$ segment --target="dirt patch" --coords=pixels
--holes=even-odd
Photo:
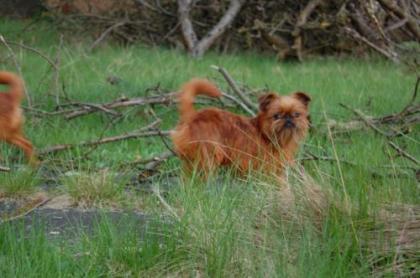
[[[116,227],[126,225],[127,220],[141,231],[142,231],[146,223],[147,217],[143,214],[132,212],[103,211],[97,210],[83,210],[75,208],[61,209],[41,208],[33,211],[22,218],[14,220],[12,224],[21,224],[23,223],[25,231],[28,233],[35,228],[40,228],[45,231],[48,238],[64,239],[78,237],[82,234],[91,234],[100,223],[108,223]]]
[[[139,231],[143,230],[147,218],[144,214],[133,211],[122,211],[99,209],[94,208],[90,209],[84,209],[72,207],[74,203],[70,196],[66,195],[62,195],[49,199],[47,197],[40,199],[40,194],[36,194],[31,198],[27,198],[24,200],[16,200],[4,198],[0,200],[0,225],[10,224],[20,228],[22,224],[24,229],[27,234],[36,229],[41,228],[49,238],[63,239],[76,238],[83,234],[90,234],[101,223],[108,223],[113,226],[117,227],[122,226],[127,226],[127,222],[136,227],[139,227]],[[42,200],[34,204],[34,200]]]

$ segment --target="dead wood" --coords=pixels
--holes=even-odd
[[[111,109],[124,107],[137,106],[141,105],[162,104],[168,105],[174,102],[176,98],[177,93],[168,93],[168,94],[157,96],[147,97],[143,97],[131,99],[125,98],[121,98],[108,103],[102,104],[94,104],[82,105],[83,107],[79,109],[70,112],[65,115],[65,119],[73,119],[85,115],[90,114],[99,110],[113,115],[119,114]]]
[[[235,94],[239,97],[243,104],[239,103],[236,99],[235,102],[237,103],[253,116],[255,116],[255,111],[257,111],[258,107],[244,94],[238,86],[235,81],[224,68],[217,66],[213,65],[211,67],[221,73]]]
[[[419,24],[417,20],[410,15],[412,14],[407,13],[405,9],[403,9],[407,7],[401,7],[395,2],[397,1],[383,0],[378,0],[378,1],[382,6],[384,8],[389,10],[395,14],[400,18],[407,21],[408,28],[409,28],[411,32],[415,35],[417,40],[420,40],[420,31]]]
[[[357,40],[365,44],[380,54],[391,60],[396,63],[400,63],[400,59],[398,58],[398,54],[389,49],[385,49],[377,45],[361,35],[356,31],[348,27],[344,27],[344,31],[356,40]]]
[[[416,159],[416,158],[405,151],[399,146],[394,143],[395,142],[389,141],[388,142],[388,143],[393,149],[397,151],[398,155],[400,155],[408,159],[418,165],[420,165],[420,161]]]
[[[201,57],[210,47],[226,30],[231,24],[240,10],[243,4],[244,0],[231,0],[229,6],[227,10],[223,16],[219,21],[204,37],[199,40],[194,29],[193,24],[190,18],[190,12],[194,1],[190,0],[178,0],[178,12],[179,20],[181,27],[182,33],[188,48],[190,54],[194,57]]]
[[[297,56],[299,60],[299,61],[303,61],[303,53],[302,55],[303,42],[302,33],[301,35],[302,28],[307,22],[308,18],[309,18],[316,8],[316,7],[322,3],[322,0],[310,0],[305,7],[299,14],[296,24],[295,29],[292,34],[293,34],[294,38],[294,43],[292,47],[292,48],[296,50]]]
[[[63,22],[64,28],[73,28],[80,32],[92,32],[95,38],[94,48],[106,38],[117,40],[123,43],[133,43],[139,41],[153,45],[160,45],[164,44],[179,47],[185,47],[192,56],[199,57],[211,47],[220,51],[240,49],[249,49],[259,51],[274,51],[280,59],[287,57],[302,59],[308,54],[322,54],[351,53],[360,54],[372,50],[377,51],[394,61],[404,60],[402,47],[405,42],[416,42],[420,41],[419,14],[419,6],[417,1],[398,0],[380,0],[362,1],[358,0],[338,1],[308,0],[302,1],[286,0],[282,1],[240,0],[207,1],[183,0],[172,1],[168,0],[150,1],[138,0],[114,1],[109,9],[105,9],[101,0],[91,6],[99,5],[97,12],[89,11],[78,1],[55,0],[56,6],[45,4],[59,22]],[[67,14],[62,11],[67,6]]]
[[[160,124],[160,120],[156,120],[150,124],[136,131],[115,136],[107,137],[100,138],[99,140],[88,141],[84,141],[76,144],[63,144],[50,147],[43,149],[37,153],[41,156],[62,151],[73,149],[77,147],[97,146],[100,145],[125,140],[157,136],[168,136],[170,133],[170,131],[162,131],[156,128]]]
[[[9,167],[1,166],[0,167],[0,172],[10,172],[10,168]]]
[[[65,144],[53,146],[40,151],[37,153],[41,156],[62,151],[73,149],[77,147],[95,146],[98,145],[110,143],[125,140],[141,138],[147,137],[160,136],[164,135],[167,136],[170,134],[170,131],[159,131],[155,130],[153,131],[133,132],[121,135],[109,137],[106,137],[100,140],[92,141],[87,141],[81,142],[77,144]]]
[[[386,137],[391,137],[398,136],[410,130],[410,127],[420,123],[420,105],[415,102],[416,100],[420,83],[420,77],[417,77],[412,96],[410,100],[404,108],[400,112],[380,117],[374,117],[366,115],[364,113],[357,109],[352,108],[344,104],[339,105],[350,111],[358,117],[358,119],[345,122],[339,122],[335,120],[329,120],[326,124],[331,130],[334,133],[344,133],[361,130],[366,127],[373,129],[377,133]],[[387,129],[391,129],[390,133],[381,129],[381,125]]]

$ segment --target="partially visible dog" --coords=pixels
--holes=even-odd
[[[300,143],[307,133],[309,126],[309,119],[308,106],[311,99],[306,93],[297,92],[287,96],[281,96],[271,93],[259,97],[259,114],[253,118],[249,118],[216,108],[209,108],[197,111],[193,107],[194,97],[200,94],[212,97],[220,97],[221,93],[217,87],[207,80],[203,79],[193,79],[185,84],[181,90],[179,102],[180,122],[171,135],[176,152],[184,162],[187,170],[197,167],[207,174],[219,166],[232,165],[242,172],[246,172],[250,169],[268,171],[281,174],[286,163],[293,163],[295,154]]]
[[[33,147],[31,142],[25,138],[22,131],[22,127],[24,119],[20,105],[23,95],[23,81],[17,76],[9,72],[2,71],[0,74],[0,84],[8,85],[9,87],[8,92],[0,92],[0,139],[16,146],[22,149],[31,164],[36,164],[37,161],[34,155]]]

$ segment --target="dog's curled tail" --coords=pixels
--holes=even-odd
[[[13,102],[20,102],[23,96],[24,87],[23,86],[23,81],[16,75],[10,72],[2,71],[0,71],[0,84],[8,85],[9,86],[9,90],[7,92],[7,96],[11,98]]]
[[[193,79],[183,85],[180,96],[179,101],[179,105],[180,117],[181,121],[186,121],[195,114],[195,110],[193,106],[193,103],[196,95],[204,95],[212,97],[220,97],[222,94],[218,88],[212,83],[206,79]]]

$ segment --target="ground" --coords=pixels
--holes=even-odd
[[[222,172],[205,184],[200,179],[187,181],[179,177],[181,163],[174,157],[162,164],[157,175],[145,177],[141,161],[168,151],[161,136],[125,140],[99,146],[81,147],[43,155],[41,167],[35,170],[26,165],[21,152],[5,144],[0,145],[0,165],[10,167],[10,173],[0,172],[0,213],[3,221],[0,225],[0,269],[3,277],[20,277],[26,275],[79,276],[279,276],[306,277],[308,272],[320,276],[415,275],[419,270],[419,217],[420,194],[415,172],[417,165],[396,153],[385,138],[369,128],[341,134],[330,133],[326,127],[331,120],[346,122],[357,118],[350,109],[342,108],[341,103],[375,117],[398,113],[410,102],[417,76],[405,68],[376,57],[313,57],[302,63],[277,61],[270,56],[252,53],[222,55],[210,53],[200,60],[192,60],[181,51],[140,45],[123,46],[107,44],[90,51],[91,39],[65,35],[60,45],[60,32],[49,22],[20,22],[0,19],[0,33],[9,41],[13,52],[1,45],[0,70],[21,71],[32,100],[32,107],[24,103],[26,118],[25,131],[40,153],[54,145],[73,144],[133,132],[159,119],[161,130],[170,130],[177,122],[177,109],[172,103],[116,109],[122,116],[115,117],[103,111],[69,120],[60,112],[72,107],[68,103],[98,104],[124,97],[132,98],[166,94],[176,91],[182,83],[193,77],[209,77],[225,91],[231,93],[230,87],[211,65],[223,66],[249,93],[253,101],[264,89],[284,93],[304,91],[312,95],[311,116],[313,127],[298,157],[303,159],[310,153],[329,160],[303,161],[304,172],[290,170],[288,186],[280,188],[268,177],[254,176],[238,178]],[[419,159],[419,126],[412,126],[408,132],[391,140]],[[237,113],[246,113],[236,108],[225,107]],[[33,48],[36,52],[17,45],[13,42]],[[38,54],[49,56],[50,62]]]

